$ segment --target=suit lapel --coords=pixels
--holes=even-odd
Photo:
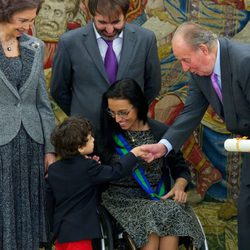
[[[198,83],[201,90],[206,97],[206,98],[212,106],[214,110],[219,116],[223,118],[224,116],[223,107],[212,85],[211,80],[209,76],[205,77],[193,76],[196,82]]]
[[[225,122],[227,125],[227,127],[230,131],[230,128],[237,128],[237,119],[236,114],[235,103],[232,99],[234,95],[233,93],[232,82],[230,63],[229,64],[230,59],[228,54],[227,45],[227,40],[225,39],[219,39],[220,45],[221,52],[220,54],[221,56],[220,60],[221,66],[221,77],[222,89],[223,103],[225,118]]]
[[[109,83],[102,59],[99,50],[92,22],[90,22],[83,30],[83,43],[85,47],[92,59],[100,73],[101,73],[108,83]],[[117,79],[120,79],[125,75],[129,65],[130,59],[133,53],[134,44],[135,38],[134,33],[134,29],[126,24],[124,30],[122,49],[121,54],[117,75]]]
[[[7,78],[2,70],[0,68],[0,78],[1,80],[8,88],[19,100],[20,98],[20,96],[17,89],[15,88]],[[5,57],[4,52],[1,46],[0,47],[0,62],[2,59],[1,60],[1,56],[2,58]]]
[[[93,24],[91,21],[83,30],[83,43],[85,47],[96,66],[99,71],[106,80],[108,84],[109,82],[106,72],[104,66],[104,65],[99,49],[96,39],[95,33],[93,28]]]
[[[36,61],[35,58],[36,53],[40,52],[41,46],[39,43],[32,40],[28,38],[28,36],[24,34],[19,38],[20,46],[20,54],[22,62],[22,72],[20,78],[20,85],[21,87],[19,91],[11,84],[4,74],[0,68],[0,77],[13,94],[20,100],[20,96],[25,89],[33,82],[32,78],[34,75],[35,70],[39,61],[39,57],[38,56]]]
[[[20,49],[23,66],[22,69],[22,75],[20,80],[21,82],[20,94],[27,86],[27,83],[26,85],[28,79],[31,74],[32,65],[34,61],[34,55],[35,53],[24,45],[26,44],[25,38],[24,40],[21,36],[20,47]]]
[[[106,80],[109,85],[109,82],[99,50],[92,22],[90,22],[83,30],[83,43],[85,47],[96,66],[99,71]],[[130,59],[133,53],[133,49],[134,47],[133,45],[135,40],[134,33],[134,29],[126,24],[124,29],[123,42],[120,61],[119,63],[117,75],[117,79],[120,79],[125,75],[129,65]]]
[[[121,79],[126,74],[129,64],[130,60],[131,56],[132,58],[135,39],[134,33],[135,33],[134,29],[130,26],[126,24],[124,30],[123,38],[123,42],[120,60],[118,69],[117,78],[117,79]]]
[[[15,96],[19,99],[20,99],[20,96],[17,89],[14,87],[13,86],[6,77],[4,73],[3,73],[1,69],[0,70],[0,78],[3,82]]]
[[[40,61],[40,56],[37,55],[37,53],[44,53],[42,52],[41,51],[41,44],[38,42],[32,40],[26,36],[25,35],[20,38],[20,46],[21,56],[23,64],[21,81],[22,81],[21,87],[19,91],[20,95],[21,95],[26,88],[31,84],[33,83],[32,79]]]

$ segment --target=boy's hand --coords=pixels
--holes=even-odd
[[[49,166],[50,165],[56,161],[56,158],[54,153],[46,153],[44,157],[44,163],[45,175],[47,174]]]
[[[130,151],[137,157],[142,157],[143,159],[143,155],[145,158],[145,154],[148,152],[143,151],[141,146],[139,146],[134,148]]]
[[[101,164],[100,157],[96,155],[90,156],[85,155],[85,158],[90,159],[92,159],[96,161],[100,164]]]

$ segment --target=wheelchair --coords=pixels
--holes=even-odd
[[[108,212],[103,206],[99,206],[98,211],[100,219],[100,224],[102,236],[100,239],[94,239],[93,242],[93,250],[138,250],[135,245],[133,241],[130,237],[123,229]],[[200,221],[198,217],[197,218],[202,230],[205,239],[203,246],[199,249],[197,250],[208,250],[208,247],[206,239],[205,234]],[[193,244],[183,244],[180,249],[190,250],[194,250],[195,248],[191,245]],[[40,249],[48,250],[52,250],[54,249],[52,244],[43,244]]]
[[[115,220],[103,206],[99,206],[98,211],[100,219],[100,226],[101,228],[102,238],[93,240],[93,250],[137,250],[137,249],[134,244],[133,241],[129,236]]]
[[[133,241],[129,236],[123,229],[108,212],[103,206],[99,206],[98,210],[100,219],[100,224],[101,228],[102,238],[94,240],[93,243],[93,250],[139,250],[135,245]],[[197,218],[199,223],[202,229],[203,234],[205,239],[203,244],[201,248],[197,250],[208,250],[207,240],[206,239],[205,234],[200,221],[198,217]],[[195,249],[190,242],[187,244],[183,244],[181,248],[179,249],[193,250]]]

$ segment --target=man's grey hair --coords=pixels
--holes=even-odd
[[[196,50],[197,49],[198,49],[200,44],[206,44],[210,51],[215,45],[216,47],[218,36],[212,32],[193,22],[186,22],[182,24],[181,24],[176,30],[173,37],[174,38],[177,36],[181,36],[185,42]]]

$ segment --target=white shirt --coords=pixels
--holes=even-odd
[[[221,86],[221,74],[220,59],[220,45],[218,39],[217,41],[217,45],[218,43],[217,49],[218,47],[217,52],[216,60],[213,72],[214,73],[217,75],[218,84],[221,90],[222,86],[221,88],[222,84]]]
[[[103,60],[104,62],[104,60],[108,46],[96,29],[94,24],[93,22],[93,26],[95,33],[98,45],[101,56]],[[118,37],[113,40],[113,49],[116,55],[116,57],[119,64],[121,54],[123,39],[123,30],[119,35]]]

